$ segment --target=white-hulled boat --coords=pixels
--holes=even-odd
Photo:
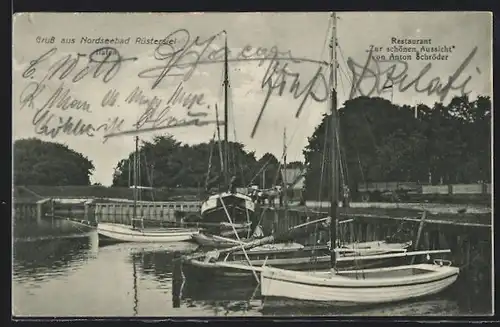
[[[186,241],[191,240],[192,236],[199,233],[199,229],[195,228],[176,227],[156,228],[144,228],[144,219],[136,217],[137,197],[137,172],[138,136],[135,140],[134,167],[134,211],[130,226],[127,224],[99,222],[97,224],[97,229],[100,244],[123,242],[160,243]],[[141,227],[134,226],[134,222],[140,222]]]
[[[308,301],[327,302],[336,305],[354,305],[386,303],[400,301],[438,293],[455,282],[459,274],[459,268],[442,264],[444,261],[436,261],[432,264],[421,264],[371,269],[334,272],[300,272],[268,267],[261,268],[261,293],[263,297],[288,298]]]
[[[98,223],[97,230],[101,241],[130,242],[135,242],[148,243],[152,242],[159,243],[172,242],[187,241],[199,232],[198,229],[182,228],[143,229],[139,229],[128,225],[112,223]]]
[[[343,305],[376,304],[393,302],[416,298],[438,293],[454,283],[459,275],[459,268],[451,266],[451,261],[435,260],[433,264],[415,264],[373,269],[359,269],[348,271],[340,271],[336,269],[338,253],[331,256],[331,270],[326,272],[302,272],[269,267],[262,267],[260,271],[261,295],[266,298],[285,298],[303,301],[326,302],[332,305]],[[329,179],[330,197],[330,232],[331,244],[336,244],[337,232],[337,216],[339,181],[339,168],[337,154],[337,110],[335,84],[334,79],[337,65],[334,56],[336,49],[336,15],[332,14],[333,28],[330,56],[331,66],[330,78],[331,94],[331,108],[328,137],[333,140],[330,144],[330,164],[331,174]],[[389,256],[411,255],[411,251],[403,254],[392,254]],[[370,255],[366,258],[372,258],[377,255]]]

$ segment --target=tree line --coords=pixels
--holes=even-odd
[[[118,162],[113,175],[113,186],[123,186],[134,185],[134,163],[136,159],[137,183],[142,186],[159,187],[177,187],[206,189],[223,188],[227,185],[224,174],[223,161],[224,152],[228,157],[227,174],[229,178],[236,177],[236,185],[244,187],[255,184],[265,188],[281,184],[280,161],[272,153],[265,153],[261,158],[257,159],[254,152],[245,150],[242,143],[230,141],[226,143],[213,140],[209,142],[192,145],[183,144],[170,136],[155,136],[152,141],[141,141],[137,155],[134,150],[125,158]],[[288,167],[297,167],[298,162],[291,162]]]
[[[41,185],[48,186],[71,185],[89,185],[91,176],[94,170],[94,166],[91,160],[63,144],[52,142],[47,142],[34,138],[15,140],[13,148],[13,162],[14,184],[21,185]]]
[[[453,98],[447,106],[437,102],[431,107],[424,105],[410,106],[406,105],[400,106],[381,98],[360,97],[347,101],[339,110],[339,150],[343,180],[355,193],[358,183],[370,182],[405,181],[436,184],[443,183],[472,183],[480,181],[491,182],[491,100],[487,97],[479,97],[472,102],[465,96]],[[236,142],[228,142],[227,146],[214,140],[204,143],[193,145],[184,144],[167,135],[155,137],[151,140],[141,140],[137,157],[138,185],[153,187],[215,189],[224,187],[225,183],[222,166],[221,153],[228,153],[228,176],[235,176],[239,186],[257,185],[267,188],[281,183],[280,162],[274,155],[267,153],[257,160],[254,152],[246,150],[243,144]],[[33,139],[25,139],[14,142],[14,183],[20,185],[89,185],[94,166],[89,159],[61,144]],[[329,115],[325,115],[310,138],[303,152],[305,161],[288,163],[289,168],[305,168],[305,195],[310,199],[327,198],[328,170],[326,166],[330,139],[326,135]],[[113,173],[113,186],[128,186],[133,184],[133,172],[135,152],[132,148],[129,155],[118,162]]]
[[[491,100],[487,97],[479,97],[471,102],[466,95],[452,99],[448,105],[437,103],[430,107],[422,104],[414,106],[400,106],[381,98],[359,97],[345,102],[338,112],[338,146],[343,183],[349,185],[350,190],[355,192],[358,183],[395,181],[402,182],[416,182],[422,184],[441,184],[491,182]],[[317,185],[329,173],[323,164],[328,156],[324,149],[330,149],[330,138],[325,137],[330,115],[325,115],[315,130],[303,152],[307,169],[305,186],[307,197],[312,199],[327,198],[327,185],[323,184],[321,192]]]

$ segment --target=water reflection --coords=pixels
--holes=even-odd
[[[69,270],[73,270],[77,269],[87,262],[96,252],[97,248],[96,235],[88,234],[63,237],[51,237],[34,240],[23,240],[15,241],[13,249],[13,276],[15,280],[31,280],[34,282],[41,282],[47,279],[67,274]]]
[[[119,244],[99,246],[96,231],[83,231],[75,235],[71,227],[65,226],[58,231],[53,230],[46,236],[24,231],[25,237],[14,242],[13,279],[13,311],[15,315],[56,316],[226,316],[270,315],[275,316],[308,315],[386,315],[394,316],[415,315],[465,315],[489,313],[491,306],[491,281],[487,278],[492,266],[475,264],[463,275],[451,289],[437,297],[399,304],[353,309],[310,306],[296,306],[289,303],[274,303],[261,300],[258,286],[245,280],[225,278],[211,279],[204,278],[194,280],[184,279],[174,261],[175,252],[185,253],[193,251],[197,246],[189,243],[157,244]]]
[[[291,305],[287,302],[270,304],[264,303],[261,311],[263,315],[270,316],[341,316],[385,316],[394,317],[417,316],[455,316],[461,314],[457,303],[449,299],[433,299],[414,301],[408,301],[399,303],[379,305],[367,307],[356,307],[334,308],[327,305],[320,306],[316,305]]]
[[[398,316],[450,316],[465,315],[470,316],[491,314],[491,284],[484,280],[479,281],[477,277],[482,275],[468,268],[460,277],[454,285],[438,295],[434,295],[424,298],[389,304],[346,307],[334,307],[328,304],[288,300],[275,300],[261,299],[258,286],[254,288],[253,284],[241,279],[222,278],[205,281],[199,278],[186,279],[178,292],[182,306],[200,308],[215,315],[243,315],[256,314],[270,316]],[[483,274],[491,269],[486,266],[480,268]],[[475,280],[470,280],[474,276]]]
[[[259,287],[254,287],[240,280],[225,279],[208,283],[190,282],[189,278],[182,286],[180,298],[184,306],[202,308],[207,311],[211,311],[213,315],[245,315],[256,314],[270,316],[337,316],[342,315],[365,316],[421,316],[428,315],[451,316],[461,314],[459,304],[444,294],[437,298],[436,296],[416,301],[409,301],[391,304],[361,307],[332,307],[331,305],[289,300],[273,300],[261,299]]]
[[[179,297],[182,305],[191,308],[196,307],[217,316],[221,315],[225,316],[234,315],[260,315],[261,303],[259,286],[252,283],[248,283],[241,279],[223,278],[225,279],[216,279],[203,282],[199,280],[195,281],[185,280],[179,292]]]
[[[42,239],[52,239],[58,237],[70,237],[88,233],[92,231],[91,227],[66,220],[58,219],[43,219],[36,222],[36,219],[26,220],[22,220],[14,219],[13,232],[14,240],[22,242],[25,241],[34,241]]]

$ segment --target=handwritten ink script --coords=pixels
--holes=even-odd
[[[93,136],[97,132],[103,131],[105,142],[108,138],[122,135],[184,126],[201,126],[218,123],[209,117],[207,111],[212,109],[206,103],[205,95],[189,93],[183,89],[199,66],[209,64],[227,62],[242,62],[255,61],[260,67],[268,63],[261,82],[261,87],[265,92],[265,98],[253,128],[251,137],[255,136],[259,124],[272,95],[282,96],[287,93],[300,103],[295,115],[299,118],[307,99],[322,102],[327,99],[328,88],[324,75],[324,62],[307,58],[295,58],[290,51],[282,51],[276,46],[269,47],[246,45],[236,52],[214,44],[217,38],[226,32],[222,31],[205,38],[198,36],[193,38],[187,29],[178,29],[170,34],[154,48],[154,65],[149,67],[141,66],[141,70],[135,74],[141,79],[152,79],[150,91],[156,91],[166,78],[181,78],[181,82],[170,96],[163,97],[152,95],[146,95],[145,90],[138,87],[133,90],[108,89],[101,99],[100,108],[132,105],[143,110],[138,119],[128,129],[123,118],[111,117],[104,123],[94,125],[82,118],[78,120],[72,115],[68,117],[59,114],[63,112],[71,113],[90,114],[96,112],[89,100],[78,98],[71,87],[89,77],[106,84],[115,79],[119,79],[123,68],[132,67],[127,64],[136,61],[138,57],[123,57],[117,49],[110,47],[99,48],[89,54],[78,53],[61,55],[57,47],[53,47],[30,61],[22,76],[27,82],[20,96],[20,109],[27,107],[34,109],[33,124],[37,133],[55,137],[62,133],[68,134]],[[298,73],[291,73],[289,64],[313,64],[311,72],[315,72],[310,80],[306,80]],[[48,90],[47,82],[52,80],[62,82],[55,92]],[[174,107],[186,109],[183,116],[174,116]],[[124,102],[121,95],[125,93]]]
[[[450,91],[457,90],[464,95],[471,93],[467,89],[468,83],[472,80],[472,75],[464,76],[464,71],[469,65],[476,54],[478,48],[474,47],[450,77],[445,82],[439,77],[429,76],[433,67],[431,62],[427,63],[416,76],[412,77],[408,74],[409,63],[405,61],[399,60],[375,59],[371,48],[364,65],[358,64],[351,58],[347,59],[347,64],[352,74],[352,84],[350,92],[350,99],[358,96],[368,96],[379,95],[386,89],[390,87],[397,87],[400,92],[404,92],[411,88],[418,93],[426,93],[430,96],[436,94],[442,102],[446,98]],[[465,78],[460,82],[461,77]]]
[[[41,82],[55,78],[62,80],[70,79],[74,83],[81,81],[90,74],[94,79],[101,78],[102,82],[107,83],[117,76],[122,66],[126,62],[137,60],[137,57],[126,58],[121,56],[117,49],[109,47],[102,47],[88,54],[77,53],[76,55],[70,54],[64,56],[48,67],[45,74],[40,81]],[[34,79],[38,70],[42,68],[57,54],[58,50],[55,46],[37,58],[31,61],[27,69],[22,73],[22,77],[26,79]],[[106,53],[104,57],[99,54]]]
[[[137,120],[130,129],[122,131],[114,131],[105,135],[106,139],[112,137],[131,134],[136,134],[139,132],[147,132],[177,127],[196,126],[203,126],[217,123],[217,121],[207,119],[208,113],[204,111],[197,111],[201,108],[210,109],[210,105],[205,104],[204,94],[195,94],[184,91],[184,86],[182,81],[178,85],[172,95],[167,100],[158,96],[149,96],[139,87],[135,87],[127,96],[123,103],[136,105],[144,110]],[[186,117],[179,118],[177,115],[172,115],[172,109],[176,106],[187,110]]]
[[[261,86],[263,89],[267,88],[265,98],[256,121],[252,130],[251,137],[255,135],[265,109],[272,94],[276,91],[277,95],[282,96],[286,89],[291,93],[294,100],[300,99],[299,107],[296,112],[295,117],[298,118],[308,98],[312,98],[315,102],[323,102],[327,100],[329,94],[327,81],[323,73],[324,68],[320,65],[311,79],[301,87],[300,74],[296,73],[291,73],[288,69],[288,63],[280,63],[276,56],[270,62],[262,81]],[[318,93],[315,90],[318,85],[323,90]]]
[[[23,79],[28,81],[20,95],[20,110],[27,107],[33,110],[32,124],[36,134],[55,138],[61,134],[94,137],[96,132],[110,132],[121,128],[125,120],[117,116],[107,119],[104,123],[94,124],[83,118],[75,118],[74,114],[92,113],[91,105],[89,101],[79,98],[72,94],[69,85],[77,83],[89,76],[106,84],[118,75],[123,64],[138,59],[135,57],[123,58],[116,49],[107,47],[98,49],[88,54],[77,53],[76,55],[70,54],[57,58],[58,49],[54,47],[29,62],[28,66],[21,75]],[[53,91],[46,85],[50,80],[59,81],[59,86]],[[54,112],[57,108],[61,111]],[[55,58],[55,62],[51,63]]]
[[[217,37],[225,32],[221,32],[204,39],[197,37],[192,40],[189,32],[185,29],[180,29],[170,34],[167,39],[174,38],[178,40],[184,40],[184,42],[179,42],[175,45],[167,44],[158,46],[155,51],[155,59],[164,64],[145,69],[137,75],[142,78],[149,78],[154,79],[151,89],[155,89],[161,83],[165,77],[181,77],[185,82],[189,80],[199,65],[224,62],[224,58],[227,54],[227,62],[259,61],[259,68],[266,61],[270,62],[261,82],[261,88],[266,90],[265,98],[251,133],[251,137],[254,137],[270,98],[273,93],[282,96],[286,88],[295,100],[300,100],[300,104],[295,116],[298,119],[307,99],[311,98],[318,102],[323,102],[327,99],[328,87],[323,72],[324,62],[305,58],[294,58],[290,51],[282,52],[275,46],[268,48],[246,45],[236,55],[232,55],[230,49],[220,48],[214,50],[210,48]],[[320,66],[310,81],[302,83],[300,74],[289,72],[288,63],[314,63]],[[324,89],[316,93],[315,89],[319,86]]]
[[[334,90],[325,76],[331,72],[328,64],[320,60],[296,57],[289,51],[282,51],[276,46],[269,47],[246,45],[237,51],[215,45],[220,36],[226,35],[224,31],[205,37],[197,36],[193,38],[187,29],[179,29],[164,37],[165,41],[153,46],[153,59],[123,56],[115,47],[103,47],[89,53],[66,54],[54,47],[35,56],[27,65],[21,76],[25,83],[19,97],[20,110],[31,109],[33,113],[32,122],[36,133],[54,138],[62,134],[93,137],[97,135],[103,136],[104,142],[111,137],[186,126],[204,126],[218,122],[211,118],[214,110],[204,93],[194,93],[187,90],[189,81],[200,66],[217,63],[254,61],[264,68],[259,84],[264,96],[251,131],[251,138],[255,136],[267,108],[271,107],[272,97],[290,96],[297,104],[294,118],[299,118],[307,102],[325,103]],[[398,88],[402,92],[412,88],[419,93],[436,94],[442,101],[453,89],[468,94],[467,87],[472,77],[464,74],[477,52],[475,47],[447,80],[431,76],[432,63],[427,63],[415,77],[410,76],[408,62],[400,60],[385,60],[375,59],[371,49],[364,64],[358,64],[350,57],[347,62],[353,77],[350,93],[350,98],[360,95],[368,96],[379,95],[389,86]],[[100,102],[96,107],[87,94],[76,93],[75,89],[85,82],[100,83],[111,86],[111,81],[121,81],[124,77],[147,83],[147,87],[118,88],[114,85],[106,88],[98,96]],[[128,123],[121,112],[116,116],[106,117],[98,124],[89,119],[99,110],[118,107],[122,110],[140,109],[139,117]],[[167,92],[159,86],[176,85],[175,90]],[[302,75],[294,69],[304,64],[307,69],[301,69]],[[140,59],[142,65],[131,65]],[[135,71],[130,70],[136,67],[141,67]]]
[[[162,64],[147,68],[139,72],[139,78],[154,79],[151,89],[154,89],[159,86],[165,77],[182,77],[184,82],[188,81],[196,70],[201,65],[208,64],[223,63],[225,59],[226,51],[225,47],[216,47],[214,44],[216,39],[226,33],[225,30],[203,39],[199,36],[192,38],[188,30],[184,29],[178,29],[167,36],[166,39],[170,39],[183,40],[183,42],[179,41],[175,44],[161,44],[157,46],[154,52],[154,59]],[[227,49],[227,62],[258,61],[260,67],[265,61],[272,60],[278,57],[281,60],[285,60],[295,62],[306,62],[321,63],[323,62],[304,58],[300,59],[292,57],[290,51],[282,52],[275,46],[270,48],[260,47],[254,47],[248,44],[241,49],[235,56],[230,49]]]

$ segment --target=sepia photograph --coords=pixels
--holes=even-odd
[[[25,12],[13,14],[12,63],[13,202],[12,209],[12,316],[17,319],[28,317],[189,317],[312,316],[453,317],[494,315],[493,172],[493,56],[493,15],[489,12],[315,12],[35,13]]]

